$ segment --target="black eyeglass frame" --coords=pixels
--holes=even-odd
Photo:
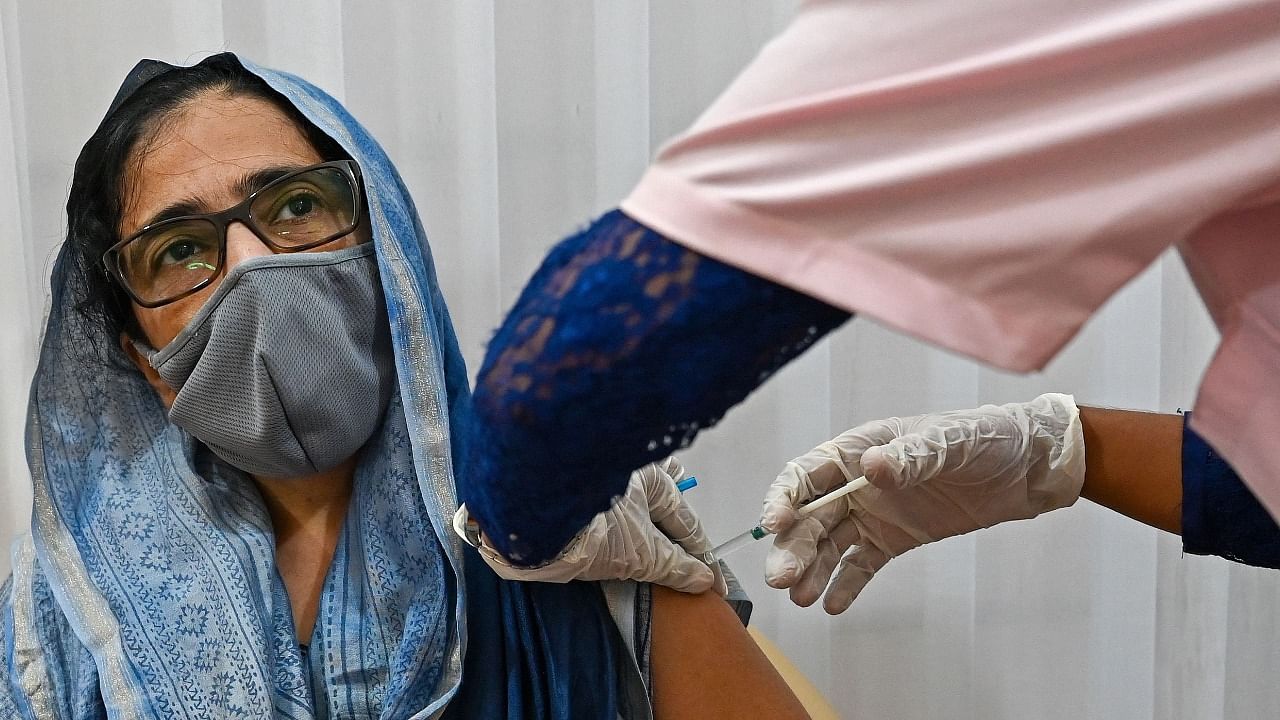
[[[241,222],[273,251],[285,253],[301,252],[334,241],[355,231],[363,221],[364,193],[361,170],[357,162],[349,158],[316,164],[290,172],[256,190],[235,206],[213,213],[188,215],[167,219],[144,227],[108,248],[102,256],[103,263],[120,287],[141,307],[156,308],[176,301],[196,293],[210,284],[222,274],[225,261],[228,225],[234,221]],[[119,255],[127,245],[143,235],[167,226],[194,220],[210,221],[218,232],[219,243],[216,271],[193,287],[174,296],[159,301],[148,301],[139,297],[130,286],[119,265]],[[261,194],[302,174],[326,168],[340,169],[351,183],[355,193],[352,222],[349,227],[318,240],[301,245],[281,246],[257,227],[257,222],[250,212],[251,205]]]

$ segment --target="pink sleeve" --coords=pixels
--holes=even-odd
[[[1280,179],[1280,2],[1153,0],[993,0],[950,3],[904,0],[897,2],[810,2],[689,130],[669,143],[622,206],[629,215],[687,247],[952,349],[1009,369],[1028,370],[1044,366],[1104,300],[1169,246],[1191,237],[1198,227]]]

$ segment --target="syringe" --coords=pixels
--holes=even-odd
[[[712,552],[716,558],[721,558],[767,536],[771,532],[758,525],[713,548]],[[860,476],[842,487],[819,498],[801,507],[798,511],[801,516],[807,516],[819,508],[861,488],[869,484],[865,477]]]

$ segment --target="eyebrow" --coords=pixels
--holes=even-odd
[[[233,189],[246,198],[272,182],[286,175],[310,166],[307,165],[293,165],[291,166],[277,166],[260,169],[242,176],[236,183]],[[152,215],[139,226],[139,230],[175,218],[194,215],[208,214],[208,204],[195,195],[171,203]]]

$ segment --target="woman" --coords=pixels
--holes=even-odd
[[[634,585],[523,585],[500,581],[450,534],[460,436],[449,431],[469,412],[466,377],[417,214],[394,169],[372,138],[333,99],[296,77],[247,66],[225,53],[186,70],[147,60],[135,68],[78,161],[68,204],[68,238],[54,271],[52,308],[32,393],[28,437],[35,501],[31,536],[19,544],[5,594],[0,715],[30,717],[644,717],[649,711],[641,676],[650,675],[657,717],[697,713],[713,698],[723,712],[741,714],[754,704],[799,717],[803,714],[716,597],[675,598]],[[637,474],[639,487],[666,487],[681,470],[671,463]],[[715,647],[741,666],[732,677],[713,668]]]

